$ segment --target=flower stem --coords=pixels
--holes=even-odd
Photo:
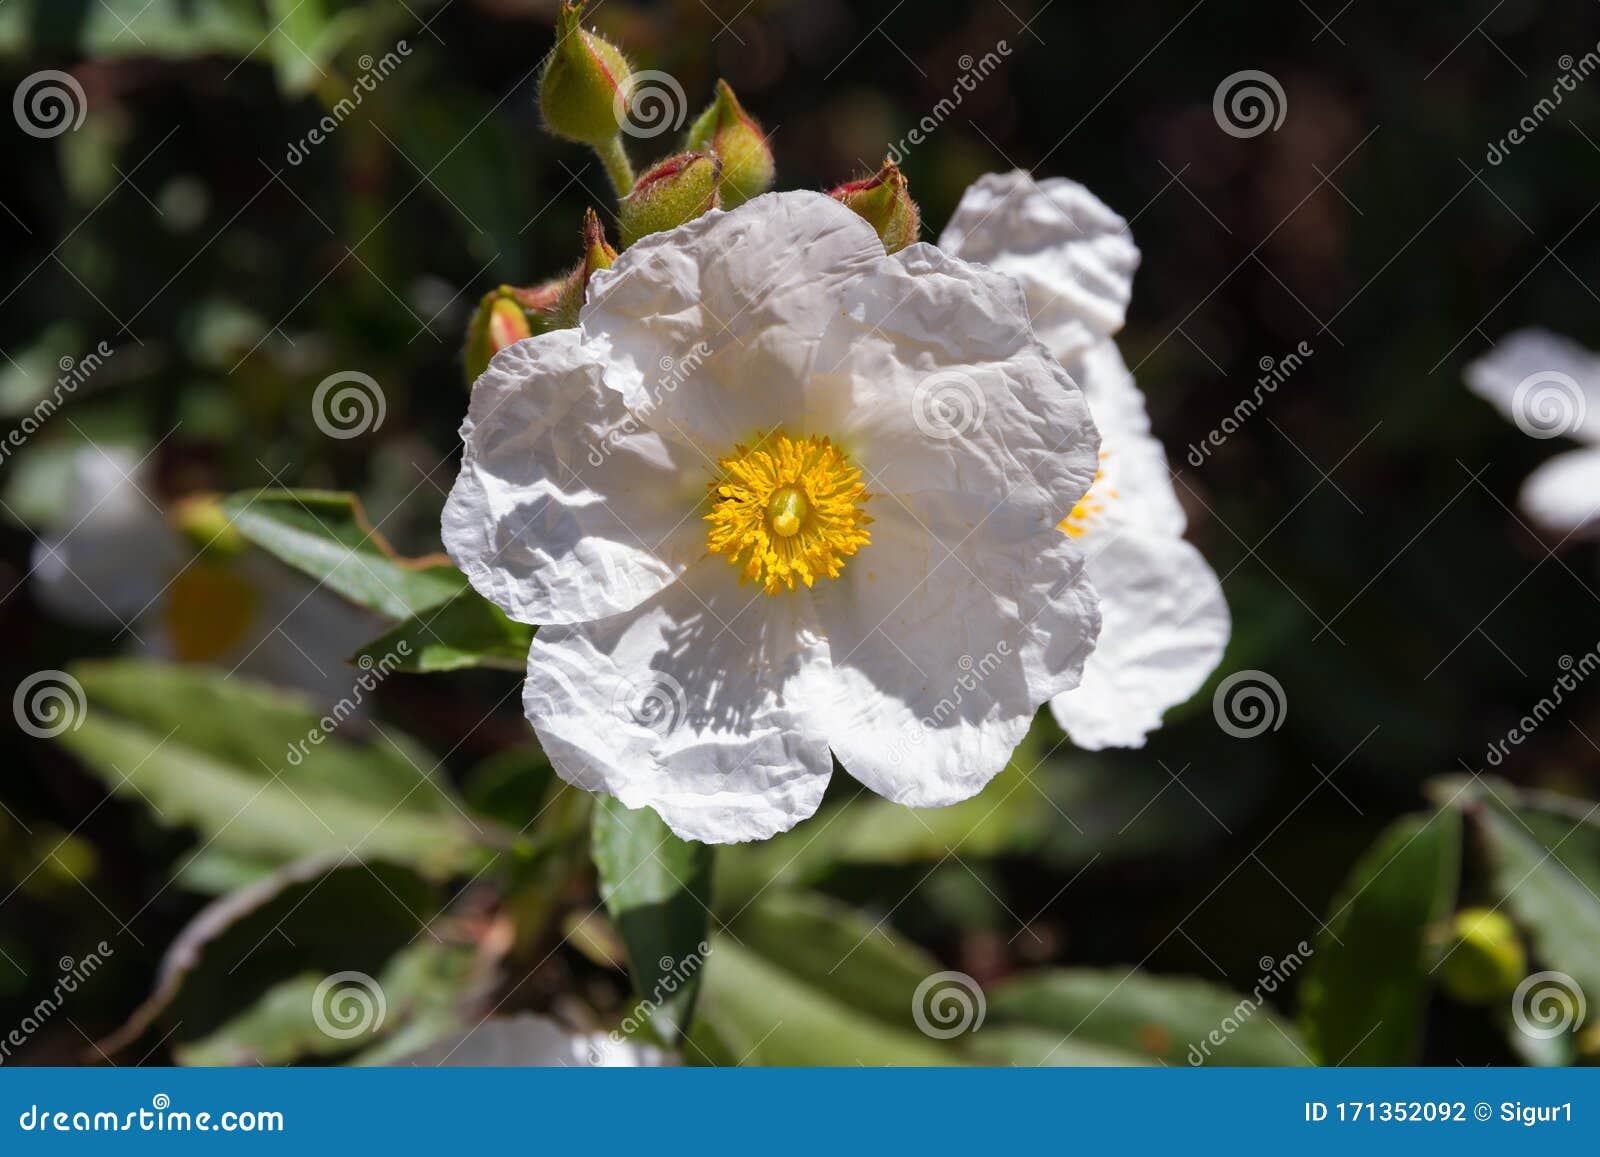
[[[604,144],[595,146],[597,154],[602,162],[619,197],[626,196],[634,186],[634,173],[623,145],[621,135],[612,138]]]

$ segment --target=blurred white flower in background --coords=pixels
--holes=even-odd
[[[869,788],[910,806],[940,806],[971,797],[1004,767],[1041,704],[1076,685],[1100,623],[1077,544],[1055,527],[1095,476],[1099,444],[1082,394],[1032,333],[1015,281],[921,243],[888,256],[873,229],[843,205],[815,193],[770,194],[638,242],[593,281],[579,327],[524,340],[499,353],[473,390],[462,469],[442,518],[444,545],[478,590],[517,620],[543,624],[531,648],[523,702],[545,750],[564,780],[657,810],[680,836],[717,843],[768,837],[814,813],[832,771],[832,756]]]
[[[1600,357],[1576,342],[1543,329],[1523,329],[1503,338],[1492,351],[1469,364],[1464,375],[1470,390],[1491,403],[1528,435],[1542,439],[1566,436],[1584,444],[1583,448],[1559,453],[1530,473],[1521,490],[1519,504],[1541,532],[1562,537],[1591,536],[1600,528]]]
[[[147,465],[130,449],[90,444],[73,455],[62,511],[34,543],[31,581],[35,599],[53,615],[78,625],[128,635],[135,648],[155,659],[202,663],[308,692],[323,707],[349,694],[354,675],[346,660],[383,629],[380,620],[324,590],[259,551],[247,548],[240,553],[203,551],[174,528],[167,512],[158,507]]]
[[[522,1013],[512,1016],[488,1018],[472,1028],[393,1061],[396,1066],[433,1067],[672,1067],[678,1063],[673,1055],[654,1046],[638,1043],[620,1034],[571,1031],[550,1018],[530,1013]]]
[[[939,243],[942,248],[968,260],[981,262],[1018,278],[1036,328],[1084,391],[1102,438],[1100,470],[1089,493],[1074,505],[1063,505],[1062,529],[1082,546],[1104,618],[1100,639],[1086,665],[1081,686],[1052,698],[1052,710],[1075,744],[1088,749],[1141,746],[1168,709],[1191,698],[1218,665],[1232,630],[1229,612],[1218,578],[1199,551],[1184,539],[1186,519],[1176,495],[1162,445],[1151,430],[1143,398],[1112,337],[1123,324],[1139,255],[1124,221],[1080,184],[1061,178],[1036,181],[1024,171],[984,176],[966,191]]]

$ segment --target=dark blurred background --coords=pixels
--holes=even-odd
[[[1593,547],[1541,543],[1514,514],[1520,480],[1559,445],[1528,439],[1462,388],[1462,367],[1508,331],[1534,322],[1599,345],[1600,79],[1589,79],[1498,165],[1485,155],[1600,37],[1596,6],[1583,0],[1426,5],[1198,2],[603,0],[589,19],[644,66],[672,73],[698,108],[720,74],[773,135],[781,188],[824,188],[865,172],[1002,40],[1011,52],[902,163],[932,241],[969,181],[1017,166],[1080,180],[1128,219],[1144,255],[1123,344],[1173,464],[1195,540],[1223,578],[1236,629],[1222,672],[1254,667],[1281,682],[1288,706],[1282,728],[1245,742],[1218,730],[1207,688],[1142,749],[1089,759],[1056,750],[1087,777],[1057,858],[849,876],[834,888],[867,907],[914,887],[892,922],[938,955],[988,979],[1026,963],[1136,964],[1249,988],[1263,958],[1317,934],[1338,881],[1385,822],[1420,805],[1427,777],[1483,767],[1484,749],[1551,687],[1560,660],[1600,641]],[[108,342],[116,356],[5,466],[0,553],[1,684],[128,646],[128,636],[65,624],[35,598],[30,553],[65,501],[61,457],[83,438],[149,450],[162,495],[283,484],[355,489],[402,549],[433,551],[466,397],[458,352],[470,306],[492,286],[554,277],[576,258],[581,210],[612,203],[593,155],[541,133],[534,101],[536,67],[550,43],[553,4],[541,1],[6,0],[0,16],[5,91],[42,68],[70,71],[88,102],[82,127],[44,140],[4,126],[0,399],[13,421],[50,388],[57,362]],[[160,952],[204,898],[167,880],[191,840],[89,778],[66,752],[8,727],[0,736],[0,1009],[27,1009],[61,957],[109,937],[120,960],[34,1047],[62,1061],[119,1023],[148,990]],[[474,673],[387,683],[379,708],[460,768],[525,734],[510,674]],[[1600,760],[1597,691],[1586,688],[1498,770],[1514,781],[1594,795]],[[322,378],[351,367],[383,382],[389,413],[379,435],[347,442],[311,437],[308,396]],[[1217,85],[1241,69],[1269,72],[1286,96],[1281,127],[1246,139],[1223,132],[1212,110]],[[376,56],[405,39],[411,54],[301,164],[286,155]],[[1196,467],[1186,454],[1300,342],[1313,351],[1249,421]],[[1502,1047],[1464,1010],[1434,1017],[1428,1060],[1500,1060]],[[457,741],[499,699],[492,723]]]

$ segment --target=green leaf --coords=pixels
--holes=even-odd
[[[1268,1001],[1294,971],[1279,963],[1246,995],[1194,979],[1156,976],[1138,970],[1060,969],[1027,974],[991,990],[988,1006],[989,1029],[972,1035],[973,1048],[994,1059],[1029,1065],[1167,1064],[1172,1065],[1288,1066],[1308,1064],[1310,1058],[1296,1031],[1274,1012]]]
[[[534,627],[510,620],[498,607],[469,589],[434,607],[414,615],[361,649],[351,661],[372,664],[388,662],[388,670],[421,673],[440,672],[472,667],[494,667],[519,671],[525,669]]]
[[[369,522],[356,496],[341,492],[273,489],[229,495],[222,505],[236,528],[252,542],[354,603],[398,619],[407,619],[442,603],[468,588],[465,577],[442,554],[413,559],[403,558]]]
[[[81,43],[74,46],[90,57],[108,58],[135,56],[181,59],[210,55],[246,56],[269,34],[258,5],[249,0],[209,0],[204,5],[175,0],[100,0],[82,7]],[[67,26],[72,23],[71,11],[78,6],[42,0],[40,6],[62,22],[42,21],[41,40],[66,39]]]
[[[891,1024],[912,1025],[911,1016],[916,989],[928,976],[941,970],[940,964],[927,953],[839,902],[816,893],[772,891],[747,908],[730,928],[742,945],[769,960],[780,963],[789,974],[849,1006]]]
[[[1028,854],[1070,871],[1096,860],[1103,865],[1120,860],[1169,854],[1177,847],[1191,852],[1201,843],[1226,834],[1223,826],[1248,813],[1261,793],[1266,768],[1232,766],[1190,769],[1181,776],[1187,791],[1174,788],[1170,774],[1153,762],[1147,765],[1099,758],[1058,745],[1059,733],[1043,714],[1014,754],[1007,768],[974,798],[945,808],[911,809],[865,792],[825,810],[812,822],[762,843],[728,848],[717,860],[719,906],[732,911],[769,886],[814,887],[845,867],[929,864],[954,856],[966,861]]]
[[[474,946],[425,938],[395,954],[375,977],[352,969],[339,973],[305,972],[273,985],[252,1005],[208,1035],[173,1048],[177,1063],[194,1066],[282,1065],[307,1057],[335,1057],[364,1049],[354,1063],[375,1066],[425,1047],[470,1025],[468,1011],[487,994]]]
[[[717,936],[706,962],[702,1008],[687,1059],[704,1059],[708,1054],[720,1063],[771,1065],[871,1065],[936,1066],[960,1064],[961,1053],[910,1030],[872,1018],[831,992],[811,984],[776,961],[745,948],[730,936]],[[702,1038],[702,1031],[715,1035],[714,1043]]]
[[[801,1065],[947,1065],[971,1062],[961,1032],[938,1039],[919,1030],[919,1016],[928,1013],[923,986],[940,984],[941,965],[925,952],[901,938],[884,924],[821,894],[771,891],[745,907],[712,943],[695,1030],[683,1055],[687,1061],[726,1064]]]
[[[272,30],[261,46],[275,68],[281,90],[292,95],[313,90],[328,77],[328,67],[348,40],[360,32],[365,16],[358,8],[331,13],[325,0],[268,0],[269,20]]]
[[[179,1045],[209,1036],[288,977],[315,971],[320,977],[350,969],[376,975],[386,961],[419,937],[440,908],[433,888],[414,873],[396,865],[358,860],[344,854],[313,857],[285,866],[267,878],[209,903],[191,920],[164,953],[152,994],[101,1047],[108,1055],[137,1043],[158,1021],[171,1025],[165,1034]]]
[[[478,762],[464,777],[462,790],[466,801],[475,812],[496,820],[514,830],[520,830],[544,811],[552,789],[560,786],[547,757],[537,743],[530,743],[504,748]]]
[[[1429,927],[1446,918],[1454,907],[1461,857],[1460,814],[1447,808],[1426,816],[1406,816],[1388,827],[1355,866],[1320,938],[1302,991],[1301,1022],[1314,1056],[1324,1065],[1413,1065],[1420,1055],[1424,1017],[1431,984],[1426,953]]]
[[[1535,957],[1545,965],[1570,975],[1590,998],[1600,1000],[1600,892],[1600,824],[1596,805],[1549,793],[1521,792],[1500,781],[1481,779],[1458,796],[1482,839],[1497,907],[1502,907],[1528,933]]]
[[[128,660],[79,664],[71,670],[85,692],[87,706],[76,725],[58,738],[118,795],[149,808],[158,822],[191,829],[237,857],[286,861],[323,852],[351,853],[405,863],[436,876],[476,870],[509,837],[490,821],[467,817],[448,785],[433,775],[434,760],[405,736],[387,727],[362,743],[353,738],[361,724],[322,716],[305,697],[202,668]]]
[[[670,1046],[688,1029],[699,989],[709,934],[712,848],[676,837],[652,809],[627,810],[612,797],[600,797],[594,807],[591,834],[593,859],[599,875],[601,896],[627,950],[633,986],[650,1019],[651,1028]]]
[[[171,883],[187,890],[219,896],[256,883],[272,875],[283,864],[279,858],[271,855],[245,855],[212,843],[184,859],[173,874]]]

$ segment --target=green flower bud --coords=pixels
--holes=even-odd
[[[1499,912],[1473,907],[1456,913],[1443,937],[1445,954],[1439,967],[1442,985],[1456,999],[1469,1004],[1490,1004],[1510,994],[1527,973],[1527,960],[1521,940],[1513,924]]]
[[[719,206],[720,160],[712,153],[684,153],[667,159],[642,175],[619,206],[621,240],[625,248],[645,236],[672,228],[694,219]]]
[[[715,153],[723,165],[719,189],[722,205],[731,209],[768,190],[774,182],[774,161],[771,149],[759,124],[746,113],[725,81],[718,80],[715,99],[690,127],[685,146],[688,151],[709,151]]]
[[[595,271],[610,268],[618,254],[609,244],[597,213],[591,208],[585,212],[583,236],[584,257],[565,279],[560,297],[554,309],[554,328],[566,328],[577,324],[579,313],[584,303],[589,279]]]
[[[597,147],[616,139],[627,101],[619,96],[631,73],[630,65],[619,49],[594,33],[581,29],[581,0],[572,3],[563,1],[556,20],[556,43],[546,60],[540,82],[540,108],[548,130],[559,136]]]
[[[878,173],[871,177],[841,185],[830,191],[830,195],[853,210],[875,228],[888,253],[895,253],[918,240],[920,228],[920,215],[917,205],[910,197],[906,178],[893,162],[886,159]]]
[[[564,285],[563,280],[555,280],[530,289],[502,285],[486,294],[480,301],[468,326],[464,350],[466,381],[469,386],[480,376],[495,353],[518,341],[554,329],[554,310]]]
[[[169,519],[174,528],[196,548],[218,557],[233,557],[243,552],[248,544],[242,533],[232,524],[223,510],[216,495],[207,493],[193,493],[178,499],[169,510]]]

